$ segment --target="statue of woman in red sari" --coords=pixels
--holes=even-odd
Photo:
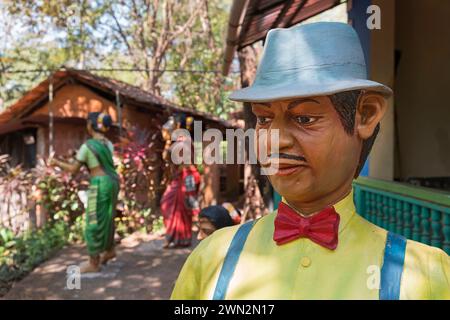
[[[166,248],[171,246],[176,247],[185,247],[191,245],[192,233],[192,218],[199,213],[200,209],[199,207],[198,196],[200,181],[200,175],[194,164],[181,164],[179,165],[171,164],[171,179],[161,199],[160,205],[164,223],[166,230],[166,242],[164,246]],[[170,150],[171,133],[176,129],[181,128],[190,130],[185,116],[180,116],[177,122],[173,117],[163,126],[163,138],[167,141],[165,150],[162,157],[166,160],[170,162]]]

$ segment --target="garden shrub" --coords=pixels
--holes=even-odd
[[[4,228],[0,229],[0,296],[8,291],[13,282],[21,279],[36,267],[50,257],[65,245],[75,240],[82,238],[82,229],[77,227],[73,228],[75,224],[69,227],[64,221],[56,221],[58,222],[48,224],[38,230],[25,232],[19,236],[15,236],[11,230]]]
[[[9,167],[8,156],[0,156],[0,184],[12,192],[16,187],[25,188],[30,201],[42,206],[47,213],[48,220],[43,227],[37,229],[33,228],[22,233],[0,225],[0,296],[7,292],[13,281],[19,280],[65,245],[72,243],[79,243],[84,241],[84,205],[80,197],[80,192],[88,188],[88,172],[84,167],[80,173],[74,176],[57,168],[49,166],[44,159],[38,159],[37,167],[26,171],[19,165],[13,168]],[[121,181],[121,190],[119,196],[118,211],[115,218],[116,228],[116,233],[122,238],[136,231],[152,232],[161,232],[163,224],[158,208],[159,198],[165,188],[165,183],[162,178],[162,164],[160,156],[160,151],[162,142],[158,140],[158,129],[151,134],[145,131],[136,129],[128,132],[126,137],[116,146],[115,161],[118,165],[118,171]],[[66,157],[67,162],[71,157]]]

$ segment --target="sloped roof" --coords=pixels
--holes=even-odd
[[[257,0],[251,0],[247,9],[240,35],[239,40],[238,48],[241,48],[260,40],[264,39],[269,29],[289,27],[318,14],[335,6],[340,4],[341,0]]]
[[[183,112],[189,115],[218,123],[225,127],[232,127],[230,123],[216,116],[184,107],[177,106],[163,98],[141,89],[138,87],[113,79],[96,75],[86,71],[71,69],[64,69],[55,72],[49,77],[23,95],[19,100],[2,112],[0,114],[0,125],[18,119],[25,117],[48,100],[49,96],[49,86],[51,80],[55,92],[70,81],[74,81],[101,92],[110,97],[114,102],[117,91],[119,93],[121,103],[142,107],[157,112]]]
[[[340,4],[342,0],[234,0],[230,14],[226,45],[224,57],[223,74],[228,74],[235,50],[239,50],[258,41],[265,39],[267,34],[270,29],[279,28],[286,28],[299,23],[320,13]]]

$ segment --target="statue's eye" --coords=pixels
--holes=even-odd
[[[298,122],[303,125],[311,124],[317,120],[317,117],[303,116],[299,116],[297,117],[296,118],[297,122]]]
[[[270,120],[270,118],[262,116],[257,116],[257,122],[259,125],[263,125],[268,123]]]

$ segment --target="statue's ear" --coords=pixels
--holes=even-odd
[[[356,113],[355,125],[357,134],[361,139],[365,140],[371,137],[374,132],[377,125],[381,120],[386,112],[387,106],[387,100],[381,94],[374,92],[366,92],[361,95],[359,99],[357,108]]]

